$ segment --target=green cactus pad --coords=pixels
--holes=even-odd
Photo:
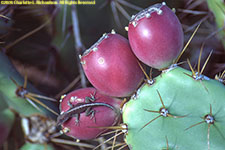
[[[202,80],[196,80],[190,76],[192,76],[191,72],[176,66],[176,68],[165,71],[153,80],[156,82],[152,85],[145,84],[137,91],[136,95],[132,97],[130,101],[123,106],[123,120],[128,126],[128,132],[125,139],[127,143],[132,150],[161,150],[165,149],[188,150],[206,150],[209,148],[213,150],[220,150],[225,149],[225,86],[216,80],[210,79],[204,76]],[[168,111],[168,114],[164,113],[167,117],[162,116],[158,111],[163,108],[163,104]],[[209,125],[205,120],[205,116],[211,114],[212,118],[208,117]],[[160,97],[164,103],[162,104]]]
[[[11,63],[10,61],[4,53],[0,52],[0,100],[1,105],[0,109],[4,109],[5,107],[9,107],[15,110],[20,114],[26,116],[32,115],[33,114],[42,113],[34,107],[25,99],[17,96],[16,93],[17,87],[10,78],[14,79],[19,85],[23,85],[23,77],[16,71],[14,67]],[[41,103],[42,102],[49,107],[56,111],[58,111],[58,109],[55,103],[40,99]],[[30,84],[28,83],[27,89],[31,92],[42,95],[41,93]],[[50,116],[54,117],[56,116],[44,108],[40,106],[44,113]]]
[[[38,144],[30,143],[26,143],[19,149],[22,150],[54,150],[55,149],[52,145],[48,144]]]

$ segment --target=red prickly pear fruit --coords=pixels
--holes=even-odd
[[[144,76],[138,64],[137,59],[133,53],[130,47],[128,40],[122,36],[118,34],[104,34],[92,47],[85,51],[81,58],[81,62],[85,73],[88,79],[92,84],[96,88],[102,93],[110,96],[121,97],[125,97],[131,95],[135,90],[141,82]]]
[[[137,57],[139,59],[146,64],[154,68],[159,69],[163,69],[169,67],[178,56],[183,46],[183,32],[181,24],[173,11],[163,3],[161,4],[156,4],[148,8],[143,10],[134,16],[133,15],[129,25],[128,32],[128,36],[131,47],[134,53]]]
[[[81,109],[77,110],[80,112],[80,116],[78,118],[78,123],[75,116],[71,117],[66,121],[62,124],[62,131],[67,135],[74,138],[84,140],[93,139],[99,136],[106,131],[106,129],[98,128],[99,127],[106,127],[115,125],[118,121],[120,116],[120,108],[121,100],[115,99],[112,98],[101,94],[94,88],[85,88],[81,89],[75,90],[66,95],[62,96],[62,97],[60,101],[60,115],[58,118],[58,122],[61,115],[62,117],[65,114],[72,108],[80,107]],[[112,107],[113,108],[110,108],[106,106],[102,106],[84,107],[82,106],[89,103],[103,103],[108,105]],[[95,112],[92,117],[92,114],[86,115],[87,113],[92,111],[96,111]],[[88,111],[87,108],[91,108],[91,111]],[[87,102],[88,99],[91,102]]]

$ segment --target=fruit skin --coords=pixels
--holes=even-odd
[[[96,122],[94,122],[94,118],[92,119],[90,118],[91,114],[90,116],[85,116],[85,112],[80,114],[79,123],[77,126],[75,121],[76,119],[75,117],[71,118],[62,125],[62,131],[69,129],[69,132],[65,134],[67,135],[77,139],[87,140],[89,139],[93,139],[97,137],[102,133],[106,131],[105,129],[94,128],[97,127],[105,127],[112,126],[116,124],[120,116],[119,109],[121,101],[120,100],[111,98],[107,96],[105,96],[101,94],[94,88],[82,88],[84,89],[79,89],[71,92],[64,97],[64,95],[60,103],[60,112],[64,111],[65,112],[70,109],[70,105],[69,107],[68,102],[69,101],[73,102],[71,104],[75,105],[78,103],[84,103],[85,101],[85,97],[91,97],[91,94],[97,99],[92,103],[97,102],[102,102],[110,105],[118,109],[118,113],[109,108],[104,106],[100,106],[94,107],[91,109],[96,111],[95,116],[94,114]]]
[[[154,68],[159,69],[163,69],[169,67],[177,57],[180,52],[183,46],[183,38],[184,40],[183,34],[182,27],[178,19],[172,10],[163,4],[156,4],[140,12],[135,16],[133,16],[129,24],[128,32],[128,36],[131,47],[134,53],[137,57],[139,59],[146,64]]]
[[[215,119],[215,123],[210,125],[210,132],[209,137],[210,149],[215,150],[221,150],[225,148],[224,135],[225,137],[225,121],[224,117],[225,111],[224,107],[225,103],[225,86],[217,80],[210,79],[206,77],[204,80],[195,80],[189,76],[193,74],[189,71],[178,67],[168,71],[162,72],[162,74],[155,78],[155,83],[151,85],[144,84],[138,91],[137,97],[130,100],[123,108],[123,120],[128,126],[128,133],[126,136],[126,143],[134,150],[159,149],[167,149],[167,144],[166,139],[168,139],[169,149],[195,150],[208,149],[207,139],[208,133],[208,124],[205,122],[195,126],[187,130],[187,128],[204,120],[201,118],[210,113],[210,104],[212,108],[212,114]],[[165,117],[161,117],[155,120],[141,130],[140,129],[151,120],[159,116],[159,113],[155,113],[146,111],[144,109],[156,111],[163,107],[158,94],[157,93],[157,89],[161,96],[164,104],[171,115],[178,116],[185,116],[180,118]]]
[[[106,34],[95,44],[89,49],[85,52],[81,58],[81,62],[86,75],[88,79],[92,84],[96,88],[101,92],[107,95],[112,96],[121,97],[125,97],[131,94],[136,89],[143,79],[144,76],[137,62],[137,58],[134,55],[130,47],[127,39],[122,36],[118,34]]]

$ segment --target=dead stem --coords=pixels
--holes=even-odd
[[[80,55],[84,52],[85,48],[81,40],[80,32],[79,23],[77,12],[76,6],[74,5],[71,6],[72,10],[72,17],[73,27],[73,31],[75,42],[76,53],[77,63],[79,67],[79,71],[81,80],[81,85],[83,88],[86,87],[87,83],[84,72],[80,63],[79,55]]]
[[[115,146],[116,140],[117,137],[115,135],[113,141],[111,148],[112,146],[111,150],[114,150],[114,147],[117,147]],[[117,134],[119,130],[116,130],[115,134]]]
[[[205,15],[209,13],[206,11],[198,11],[194,10],[182,9],[176,9],[180,12],[189,14],[198,15]]]
[[[0,17],[4,18],[8,20],[10,20],[12,19],[8,17],[1,14],[0,13]]]
[[[95,147],[93,150],[95,150],[102,145],[113,139],[114,139],[115,136],[118,136],[124,133],[122,131],[116,134],[110,138],[106,140],[102,143]]]
[[[128,21],[129,21],[131,17],[130,16],[122,6],[117,2],[116,1],[116,6],[118,9]]]
[[[99,143],[103,143],[105,144],[102,144],[100,149],[103,150],[105,150],[107,147],[106,143],[103,142],[106,140],[102,137],[99,137],[98,140]]]
[[[51,141],[55,143],[65,144],[70,145],[83,147],[90,148],[94,148],[94,146],[89,144],[77,142],[63,139],[56,138],[52,138]]]
[[[55,16],[58,10],[58,8],[56,7],[52,14],[52,16],[44,23],[38,27],[33,30],[29,32],[17,39],[13,42],[9,44],[4,47],[5,52],[7,53],[7,50],[14,46],[23,40],[29,37],[35,33],[39,31],[49,24]]]
[[[125,6],[135,10],[138,11],[140,11],[144,9],[128,2],[125,0],[117,0],[117,1]]]
[[[192,25],[187,27],[188,28],[185,28],[184,32],[186,33],[192,30],[197,26],[208,19],[209,17],[209,15],[208,15],[204,17]]]
[[[128,145],[124,142],[123,143],[119,143],[114,146],[115,147],[110,146],[106,149],[104,150],[110,150],[108,149],[115,148],[121,146],[119,149],[116,150],[118,150],[123,148]]]
[[[111,8],[115,22],[116,22],[117,26],[121,28],[122,27],[119,17],[116,7],[116,2],[113,1],[115,0],[112,0],[110,3]]]

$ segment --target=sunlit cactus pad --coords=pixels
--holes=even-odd
[[[194,79],[191,72],[179,67],[178,67],[165,71],[153,80],[156,82],[152,85],[144,84],[124,107],[123,110],[123,120],[128,126],[128,133],[125,139],[127,143],[132,150],[147,150],[145,149],[154,150],[170,149],[185,150],[220,150],[225,149],[225,108],[224,110],[225,102],[225,87],[222,83],[204,76],[198,80]]]

